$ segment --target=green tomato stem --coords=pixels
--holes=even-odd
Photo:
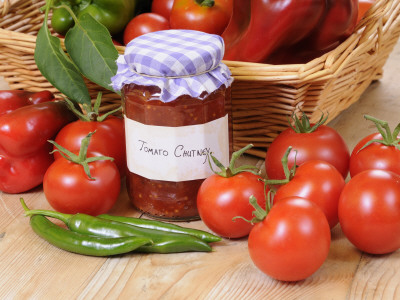
[[[209,7],[213,7],[215,4],[215,0],[195,0],[197,4],[198,4],[203,7],[204,6]]]
[[[311,127],[311,125],[309,119],[306,114],[302,111],[301,121],[294,112],[291,116],[292,122],[293,120],[294,125],[291,124],[290,119],[289,122],[289,126],[297,133],[311,133],[315,131],[315,130],[326,122],[328,118],[327,114],[326,118],[322,112],[320,119]]]
[[[376,118],[369,115],[364,115],[364,118],[373,122],[378,130],[382,137],[382,139],[374,139],[367,142],[364,146],[359,149],[357,153],[361,151],[373,143],[379,143],[388,146],[393,146],[399,150],[400,150],[400,138],[398,138],[398,136],[400,132],[400,123],[396,126],[393,132],[391,132],[388,122]]]
[[[247,165],[243,165],[239,167],[235,167],[235,166],[237,159],[249,149],[254,146],[251,143],[243,148],[233,153],[229,164],[229,167],[225,167],[219,160],[212,155],[212,153],[209,153],[208,158],[209,164],[211,169],[214,173],[223,177],[228,178],[236,175],[242,172],[250,172],[256,175],[260,174],[254,170],[259,169],[255,166]],[[210,156],[214,163],[220,170],[220,172],[216,172],[213,168],[210,160]]]
[[[82,165],[83,169],[90,180],[96,180],[90,175],[90,170],[89,163],[100,160],[109,160],[113,161],[114,159],[110,157],[105,156],[101,156],[87,157],[87,152],[89,145],[91,137],[96,131],[89,133],[81,142],[81,146],[78,156],[60,145],[54,141],[50,140],[47,141],[52,144],[57,148],[52,152],[57,151],[66,159],[74,163]]]

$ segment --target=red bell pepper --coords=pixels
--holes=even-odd
[[[269,62],[270,57],[283,58],[280,52],[288,50],[291,56],[296,56],[296,50],[303,50],[304,45],[307,51],[326,51],[335,46],[352,33],[356,24],[358,7],[358,0],[235,0],[231,21],[222,35],[226,44],[225,60],[232,60],[254,62]]]
[[[317,51],[323,51],[325,52],[333,49],[339,45],[342,41],[352,34],[357,23],[358,13],[358,0],[327,0],[327,6],[324,15],[314,30],[305,41],[309,49]]]
[[[45,90],[38,92],[32,92],[21,90],[0,90],[0,115],[8,113],[20,107],[39,103],[51,101],[55,99],[54,95],[49,91]]]
[[[0,190],[9,193],[20,193],[31,189],[42,183],[43,177],[47,169],[54,160],[53,155],[49,153],[53,147],[47,141],[54,138],[60,129],[70,122],[76,119],[75,115],[71,112],[63,101],[53,101],[23,106],[0,116]]]

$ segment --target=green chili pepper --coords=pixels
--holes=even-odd
[[[108,256],[122,254],[131,252],[142,246],[151,244],[152,242],[150,238],[142,237],[136,237],[132,236],[128,237],[112,238],[105,238],[86,235],[74,232],[58,226],[43,216],[39,215],[31,215],[30,222],[31,226],[35,233],[53,245],[64,250],[75,253],[93,256]]]
[[[131,237],[133,236],[150,238],[154,243],[150,245],[144,245],[138,248],[136,252],[155,253],[173,253],[195,251],[208,252],[212,250],[210,245],[198,238],[193,236],[139,227],[110,220],[103,219],[84,214],[66,214],[54,211],[44,210],[33,210],[25,209],[26,216],[40,215],[58,219],[65,223],[72,232],[93,236],[110,238]],[[21,204],[26,206],[21,197]]]
[[[158,230],[162,231],[171,232],[190,235],[194,236],[208,243],[221,241],[221,237],[215,235],[205,231],[189,228],[182,227],[177,225],[163,222],[154,220],[144,219],[131,217],[117,216],[112,216],[107,214],[103,214],[96,217],[104,219],[115,221],[135,226],[143,228]]]

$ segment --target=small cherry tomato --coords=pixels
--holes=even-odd
[[[328,256],[331,238],[329,225],[324,214],[319,207],[310,201],[299,197],[289,197],[274,204],[263,221],[256,224],[250,233],[248,240],[248,247],[250,256],[256,267],[266,274],[276,279],[284,281],[295,281],[302,280],[310,276],[319,269]]]
[[[400,175],[400,135],[398,131],[391,132],[388,123],[366,115],[365,118],[373,121],[378,128],[380,132],[384,133],[384,136],[379,132],[371,134],[362,139],[354,148],[350,157],[350,174],[352,178],[357,174],[365,170],[372,169],[378,169],[391,171]],[[400,128],[400,124],[395,128]]]
[[[264,185],[261,177],[249,172],[243,172],[227,178],[214,174],[207,178],[203,183],[198,191],[197,202],[199,214],[205,225],[215,233],[221,236],[229,238],[240,238],[248,235],[252,227],[250,223],[240,219],[233,220],[234,217],[241,216],[247,219],[251,219],[252,215],[253,209],[249,202],[249,196],[254,195],[259,201],[259,205],[265,206],[264,193]]]
[[[72,214],[81,213],[92,215],[97,215],[105,213],[110,210],[117,200],[120,192],[121,182],[119,172],[117,167],[110,157],[87,157],[87,150],[93,131],[82,140],[81,148],[78,154],[68,151],[53,141],[51,141],[58,151],[63,153],[63,157],[56,160],[47,170],[44,176],[43,183],[43,190],[47,200],[52,207],[59,212]]]
[[[345,181],[337,169],[327,162],[319,160],[312,160],[301,164],[298,168],[292,169],[291,173],[285,181],[284,179],[284,184],[279,187],[274,198],[274,203],[278,202],[285,198],[292,196],[296,196],[304,198],[316,204],[325,214],[331,229],[338,223],[338,203],[340,195],[345,185]]]
[[[93,215],[97,215],[105,213],[109,211],[115,203],[118,198],[120,191],[120,178],[118,170],[113,162],[109,161],[96,161],[89,164],[90,172],[94,180],[89,179],[84,171],[82,166],[74,163],[63,158],[56,161],[50,166],[45,174],[43,184],[44,193],[50,205],[57,211],[70,214],[83,213]]]
[[[55,142],[58,144],[72,152],[78,152],[81,146],[82,140],[91,132],[95,132],[92,137],[88,150],[88,154],[97,156],[102,155],[112,157],[119,170],[121,177],[124,177],[126,173],[126,155],[125,138],[124,121],[117,117],[113,116],[109,116],[103,121],[86,121],[78,120],[67,125],[56,135]],[[57,151],[54,154],[55,159],[59,159],[61,156]]]
[[[168,20],[169,20],[174,0],[153,0],[151,10],[154,13],[161,15],[167,19]]]
[[[315,124],[310,124],[306,115],[304,113],[301,121],[294,115],[294,125],[280,133],[272,142],[266,154],[265,165],[267,176],[271,179],[281,179],[285,176],[283,168],[281,163],[281,159],[290,145],[293,149],[289,156],[289,169],[293,166],[296,158],[296,164],[300,165],[305,162],[311,160],[322,160],[327,162],[334,166],[342,174],[343,178],[347,177],[349,165],[349,159],[350,155],[346,143],[336,130],[323,124],[326,120],[322,116],[319,122]]]
[[[221,35],[227,26],[232,13],[232,0],[175,0],[172,9],[170,16],[170,20],[171,28],[176,29],[188,29],[202,31],[208,33]]]
[[[169,21],[164,17],[158,14],[152,13],[142,13],[133,18],[126,26],[123,35],[123,41],[125,45],[135,38],[144,34],[157,31],[166,30],[170,29]]]
[[[258,199],[260,206],[265,207],[264,192],[264,184],[261,177],[245,170],[237,172],[235,169],[228,168],[221,172],[212,175],[205,180],[200,187],[197,197],[197,205],[200,216],[205,225],[218,235],[229,238],[240,238],[248,235],[252,227],[251,223],[239,218],[232,220],[239,215],[247,219],[252,219],[252,213],[254,209],[249,202],[249,197],[253,195]],[[243,153],[249,147],[245,147],[237,152]],[[236,156],[232,155],[232,160],[230,165],[232,167]]]
[[[344,188],[340,197],[338,209],[339,217],[339,221],[343,232],[352,244],[360,250],[372,254],[384,254],[393,252],[400,248],[400,175],[394,173],[389,171],[379,170],[366,170],[351,178]]]

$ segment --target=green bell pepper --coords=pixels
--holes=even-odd
[[[114,35],[122,32],[128,22],[134,17],[137,0],[55,0],[53,7],[53,15],[51,20],[51,24],[54,30],[61,35],[65,35],[66,33],[74,24],[73,18],[66,9],[59,6],[64,5],[68,5],[78,17],[83,14],[88,13],[108,29],[111,35]]]

